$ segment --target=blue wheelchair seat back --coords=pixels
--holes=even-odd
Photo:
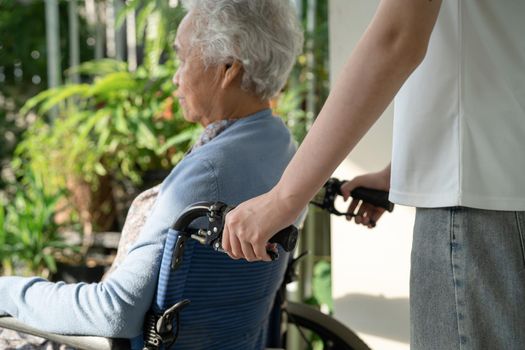
[[[209,246],[188,238],[188,233],[172,228],[168,233],[161,264],[155,296],[149,313],[145,320],[143,336],[131,340],[132,349],[164,349],[168,348],[181,349],[263,349],[267,344],[270,314],[274,308],[274,301],[288,263],[289,254],[279,246],[279,259],[271,262],[256,262],[250,263],[243,260],[234,260],[222,252],[216,250]],[[177,248],[181,243],[184,247],[182,254]],[[276,322],[276,313],[272,317]]]

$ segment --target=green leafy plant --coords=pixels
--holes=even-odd
[[[169,171],[183,156],[192,140],[198,135],[200,127],[186,123],[173,96],[172,77],[177,67],[177,63],[170,48],[175,36],[175,30],[183,14],[183,9],[153,0],[132,0],[121,13],[117,22],[120,27],[128,11],[136,10],[138,43],[143,49],[142,66],[131,68],[124,62],[108,59],[86,62],[79,66],[71,68],[68,73],[80,74],[82,83],[64,85],[57,88],[45,90],[27,101],[18,114],[34,122],[27,129],[16,149],[12,165],[18,177],[22,177],[28,171],[45,180],[45,194],[50,197],[62,193],[80,221],[84,237],[84,253],[89,248],[93,232],[116,229],[123,223],[129,199],[137,193],[143,180],[150,171]]]
[[[138,44],[144,46],[144,67],[150,71],[155,72],[166,58],[165,56],[170,56],[172,53],[170,49],[175,39],[176,30],[185,13],[184,8],[179,4],[173,7],[169,1],[147,0],[132,0],[127,2],[125,7],[121,10],[117,17],[116,26],[120,28],[123,24],[127,14],[131,11],[135,11],[136,15],[136,25]]]
[[[39,275],[47,277],[52,273],[56,272],[56,254],[63,254],[68,250],[72,252],[79,250],[65,243],[59,232],[60,226],[55,223],[54,215],[57,204],[63,194],[48,195],[44,189],[45,184],[31,173],[27,173],[21,181],[13,185],[17,190],[10,200],[5,202],[0,209],[0,266],[3,274]]]
[[[183,157],[193,139],[198,135],[200,127],[186,122],[173,97],[173,85],[171,80],[176,68],[175,61],[171,60],[156,68],[154,73],[144,67],[140,67],[134,72],[128,71],[126,63],[107,59],[82,64],[76,70],[94,81],[89,84],[70,84],[44,91],[28,101],[21,112],[25,114],[34,112],[37,116],[36,121],[27,131],[16,151],[18,158],[15,164],[18,169],[30,168],[37,175],[46,179],[48,192],[52,194],[66,187],[72,193],[84,185],[89,186],[93,194],[104,195],[111,192],[110,182],[117,181],[140,185],[144,174],[149,170],[170,169]],[[114,211],[113,198],[104,198],[102,204],[90,199],[91,206],[107,214]],[[93,215],[78,214],[87,221],[93,220]],[[57,117],[51,118],[49,114],[52,110],[57,111]],[[87,201],[82,198],[77,201],[80,206]],[[104,230],[110,227],[98,228]]]
[[[331,262],[325,259],[320,259],[314,266],[312,282],[312,296],[304,302],[318,308],[323,312],[332,315],[333,311],[332,285],[331,280]],[[312,345],[312,350],[320,350],[324,349],[324,344],[318,334],[311,333],[313,334],[309,334],[309,338]]]
[[[306,89],[304,84],[289,84],[287,88],[279,94],[273,103],[272,110],[273,108],[274,113],[282,118],[288,127],[295,140],[301,142],[304,138],[306,134],[306,113],[302,107],[304,103],[304,93]]]
[[[11,257],[10,251],[9,240],[7,232],[5,228],[5,206],[6,204],[4,200],[0,199],[0,259],[0,266],[1,270],[8,271],[8,272],[12,271],[12,266],[10,257]]]
[[[89,62],[80,66],[77,71],[94,76],[93,84],[72,84],[45,91],[29,100],[21,112],[26,113],[31,109],[35,109],[38,116],[46,115],[52,108],[59,108],[59,117],[47,123],[44,117],[39,119],[29,130],[24,140],[18,147],[17,154],[30,159],[36,172],[53,173],[58,164],[68,174],[74,173],[90,183],[96,183],[98,176],[112,175],[119,179],[126,178],[137,184],[141,182],[141,174],[148,169],[169,169],[181,159],[198,130],[196,126],[185,122],[173,98],[173,85],[170,81],[175,68],[166,65],[159,68],[156,76],[150,76],[146,69],[140,68],[135,72],[127,71],[126,63],[110,60],[96,62]],[[63,175],[54,185],[63,186],[66,179]],[[48,152],[40,152],[44,148]]]

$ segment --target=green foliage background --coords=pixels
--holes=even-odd
[[[178,24],[184,13],[180,7],[172,8],[167,1],[147,0],[132,0],[118,16],[116,24],[122,24],[128,11],[136,11],[136,27],[138,39],[139,67],[131,72],[126,63],[108,59],[93,61],[94,48],[87,45],[87,38],[93,36],[93,29],[80,17],[81,66],[64,71],[65,82],[73,71],[81,73],[81,83],[64,85],[47,91],[46,67],[45,9],[43,1],[0,0],[0,78],[0,123],[0,269],[2,273],[29,273],[47,275],[56,269],[55,257],[65,251],[76,252],[75,247],[66,247],[59,232],[63,229],[52,219],[60,199],[68,195],[66,182],[71,174],[80,177],[96,190],[100,177],[110,175],[114,181],[139,186],[145,173],[154,169],[170,169],[179,161],[200,129],[185,122],[173,97],[172,77],[177,66],[177,60],[171,48]],[[299,57],[286,87],[275,104],[274,112],[285,120],[296,140],[301,142],[328,94],[328,41],[327,0],[318,0],[315,31],[306,34],[306,42],[313,38],[314,46]],[[326,292],[330,282],[329,263],[324,259],[314,258],[323,273],[315,278],[312,302],[331,306],[330,293]],[[68,67],[67,1],[60,1],[61,67]],[[308,90],[314,88],[315,110],[306,111]],[[14,76],[15,65],[24,69],[20,79]],[[73,216],[73,228],[78,229],[78,217]],[[309,66],[310,54],[315,57],[315,66]],[[306,28],[307,14],[303,12],[301,19]],[[38,85],[32,82],[34,76],[41,77]],[[308,1],[302,0],[302,7],[306,10]],[[326,254],[313,251],[314,255],[325,256]]]

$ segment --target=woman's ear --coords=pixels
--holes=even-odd
[[[234,62],[224,64],[223,69],[223,73],[221,87],[224,88],[228,87],[231,84],[236,80],[241,77],[242,72],[243,68],[241,63],[237,60],[232,61]]]

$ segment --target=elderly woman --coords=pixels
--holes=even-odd
[[[185,207],[197,201],[220,201],[234,205],[269,190],[278,180],[295,150],[290,134],[281,120],[273,116],[269,106],[269,99],[278,93],[284,84],[302,44],[302,33],[288,0],[198,0],[182,2],[188,11],[179,28],[175,45],[181,63],[173,81],[178,87],[176,93],[186,119],[203,125],[205,129],[199,141],[163,182],[150,214],[126,257],[105,281],[94,284],[76,284],[54,283],[38,278],[0,277],[0,314],[9,314],[32,326],[54,333],[132,338],[141,334],[143,318],[152,301],[167,230]],[[193,302],[182,313],[180,334],[176,344],[176,349],[259,349],[264,347],[268,315],[286,265],[286,254],[273,263],[250,263],[228,259],[227,255],[188,241],[186,248],[191,254],[180,269],[180,299],[189,298]]]

